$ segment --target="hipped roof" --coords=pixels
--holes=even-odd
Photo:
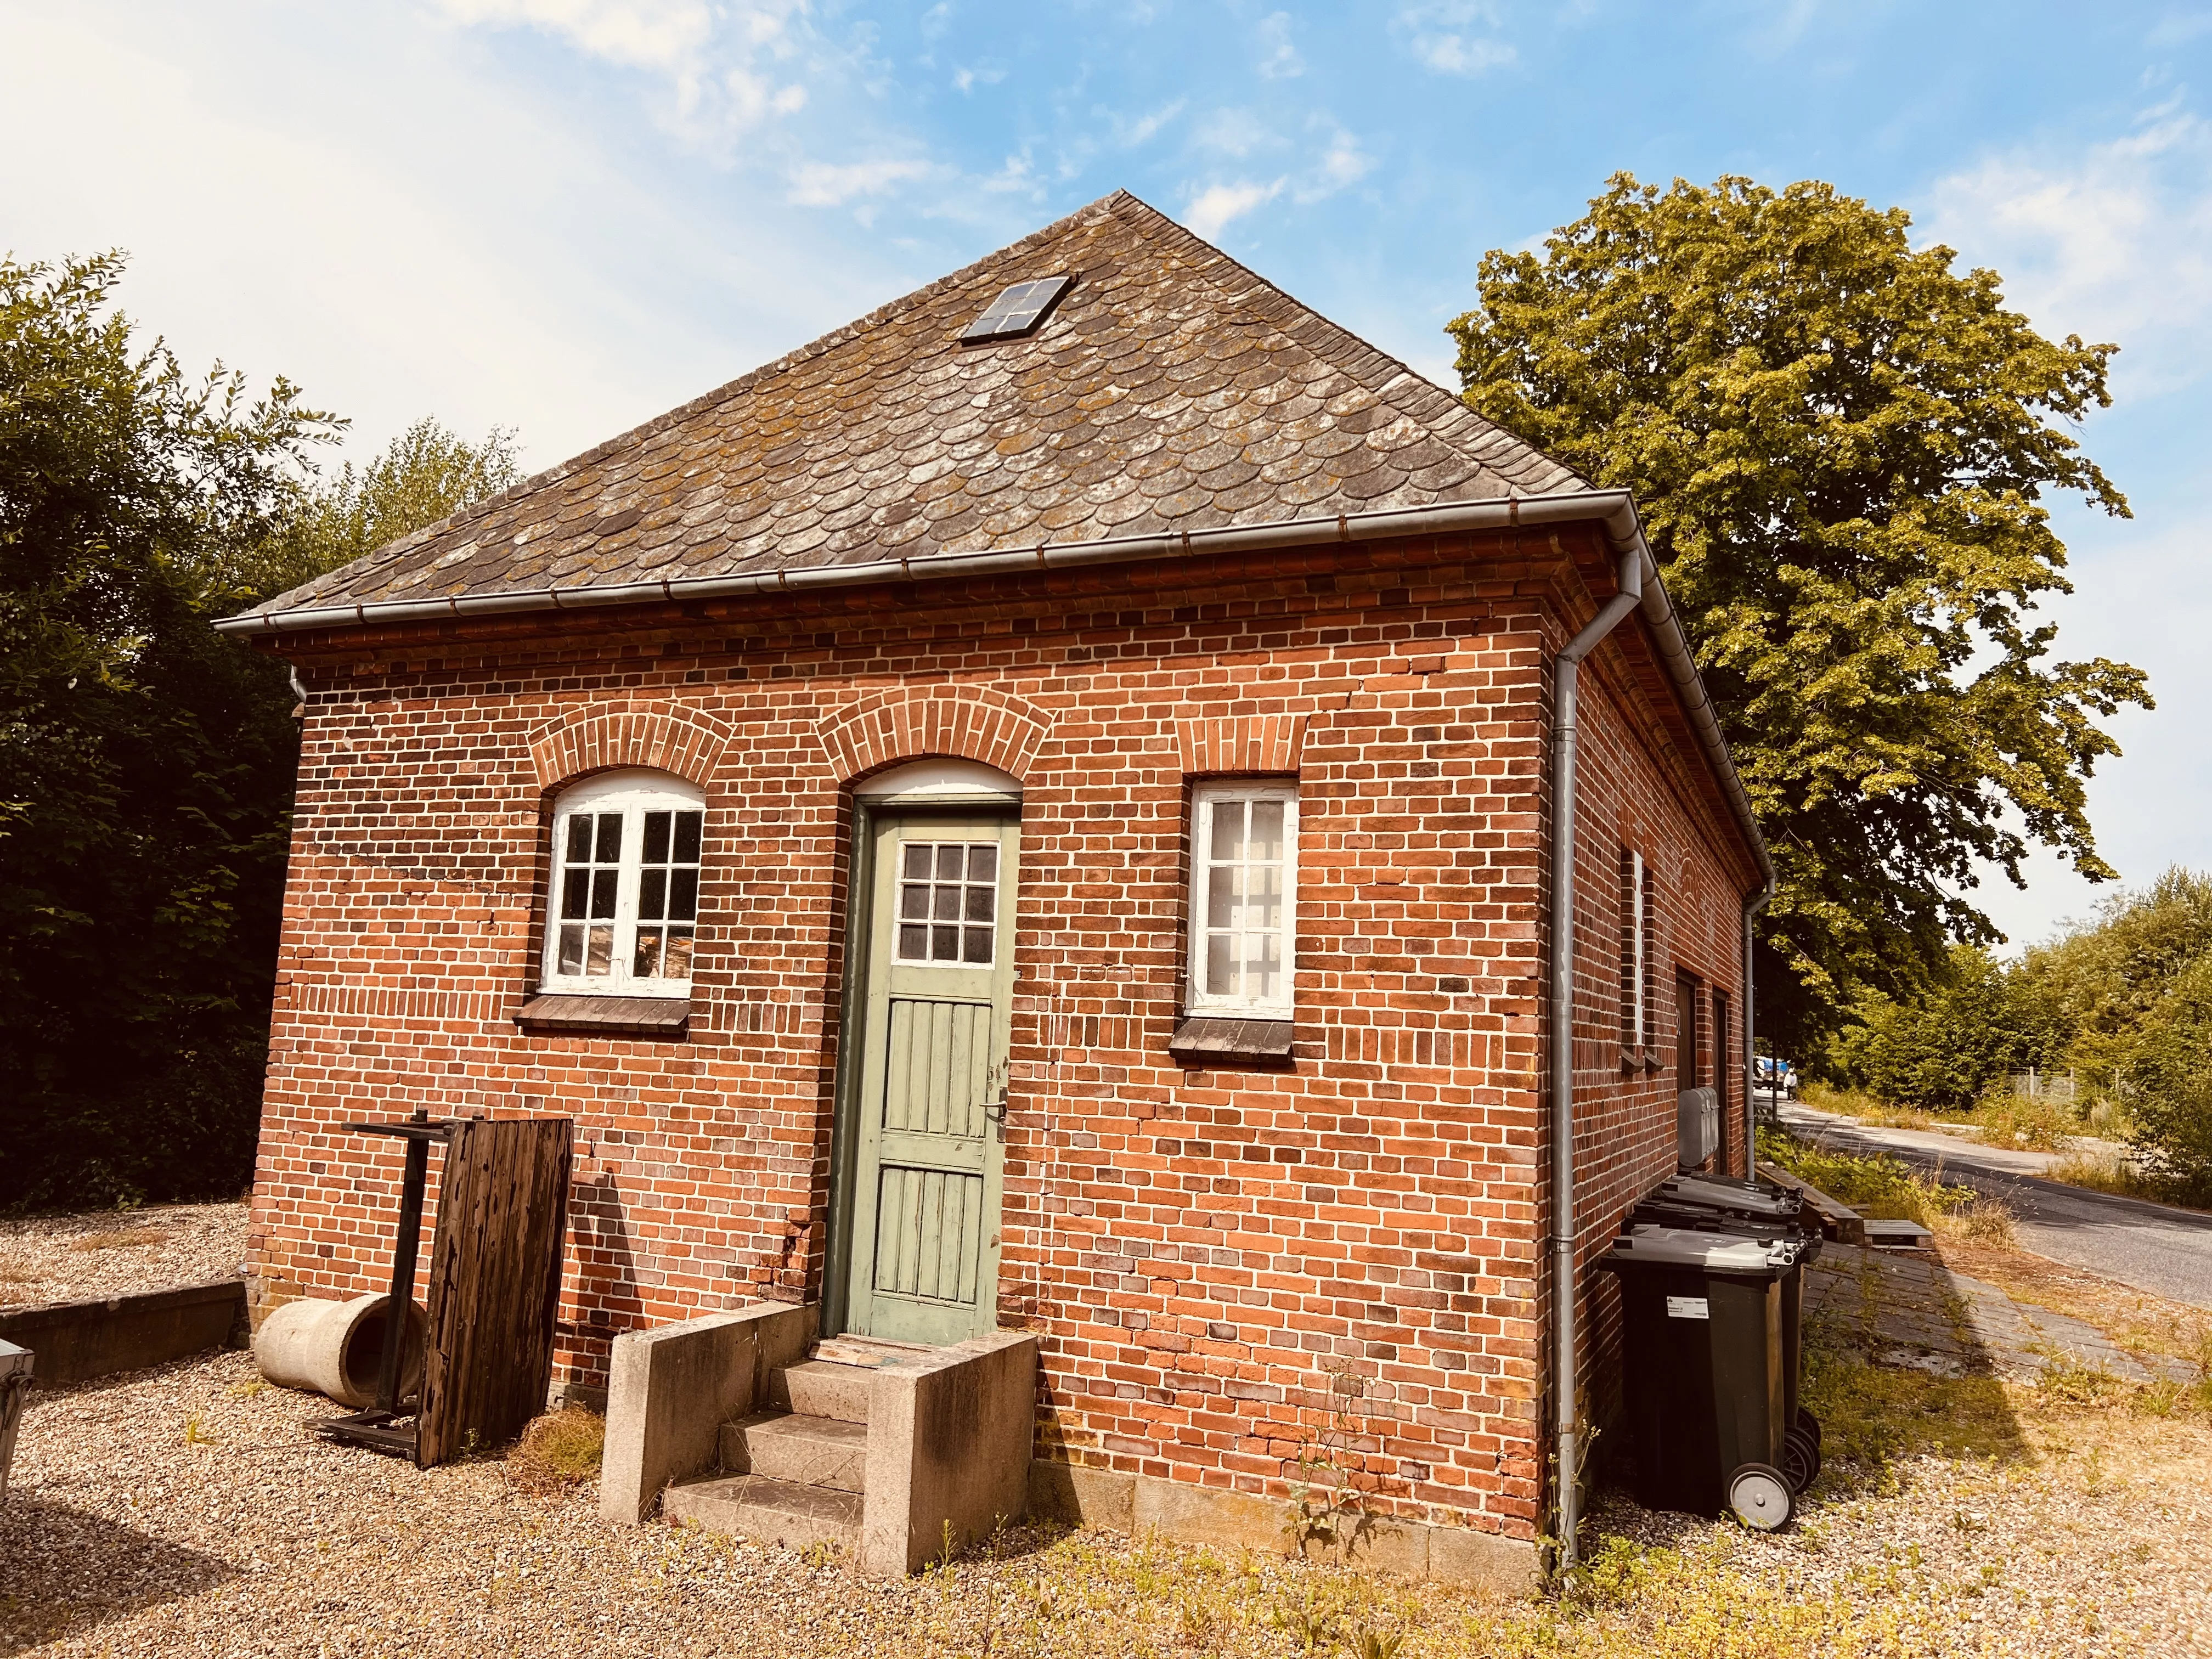
[[[552,591],[588,605],[592,589],[1018,549],[1585,490],[1585,482],[1396,361],[1298,302],[1134,197],[1120,191],[976,263],[491,499],[266,603],[262,614]],[[966,347],[957,337],[1007,284],[1070,272],[1078,281],[1034,336]]]

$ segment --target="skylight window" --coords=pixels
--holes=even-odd
[[[1018,283],[1006,289],[961,336],[962,343],[974,343],[1021,336],[1033,331],[1075,280],[1073,275],[1066,274]]]

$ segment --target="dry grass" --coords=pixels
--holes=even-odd
[[[1936,1247],[1947,1269],[1997,1285],[2017,1302],[2047,1309],[2090,1324],[2106,1333],[2119,1347],[2141,1359],[2180,1360],[2194,1370],[2208,1409],[2212,1409],[2212,1315],[2191,1304],[2168,1300],[2081,1268],[2063,1264],[2029,1252],[1969,1237],[1962,1231],[1938,1231]]]
[[[94,1232],[80,1236],[70,1241],[69,1249],[78,1251],[157,1247],[167,1243],[173,1235],[160,1229],[140,1226]]]
[[[520,1490],[542,1494],[562,1492],[596,1477],[600,1468],[605,1434],[605,1418],[582,1407],[573,1404],[532,1421],[505,1462],[509,1480]]]
[[[39,1283],[42,1276],[35,1270],[27,1255],[15,1251],[0,1252],[0,1284],[27,1285]]]

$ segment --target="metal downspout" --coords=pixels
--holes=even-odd
[[[1644,550],[1637,544],[1620,553],[1619,591],[1555,657],[1552,823],[1551,974],[1552,1234],[1558,1501],[1558,1565],[1564,1570],[1576,1564],[1579,1502],[1577,1395],[1578,1340],[1573,1078],[1574,993],[1578,665],[1642,601]]]
[[[1754,917],[1771,899],[1778,883],[1771,872],[1764,887],[1746,899],[1742,908],[1741,984],[1744,1088],[1745,1179],[1754,1178],[1756,1170],[1755,1138],[1756,1112],[1755,1004],[1753,981],[1753,945]]]

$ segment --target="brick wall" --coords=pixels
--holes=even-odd
[[[577,1120],[578,1159],[559,1367],[592,1382],[617,1332],[760,1298],[817,1297],[824,1252],[851,780],[916,753],[963,754],[1015,773],[1025,786],[1000,1312],[1042,1336],[1041,1450],[1084,1463],[1279,1495],[1301,1449],[1334,1424],[1377,1504],[1526,1539],[1536,1524],[1543,1465],[1540,1034],[1545,660],[1606,581],[1595,544],[1510,535],[1432,538],[785,599],[497,622],[295,643],[310,696],[254,1224],[259,1301],[380,1287],[397,1197],[398,1151],[338,1127],[363,1114],[564,1113]],[[1615,1027],[1616,843],[1631,836],[1662,872],[1662,979],[1674,960],[1733,990],[1735,914],[1750,871],[1632,623],[1585,669],[1578,1076],[1587,1249],[1674,1159],[1672,1072],[1623,1069]],[[552,797],[577,775],[614,764],[662,766],[706,789],[708,846],[688,1042],[519,1033],[511,1017],[534,986]],[[1289,1070],[1185,1069],[1168,1056],[1182,963],[1188,785],[1199,772],[1296,769],[1302,792],[1297,1054]]]

